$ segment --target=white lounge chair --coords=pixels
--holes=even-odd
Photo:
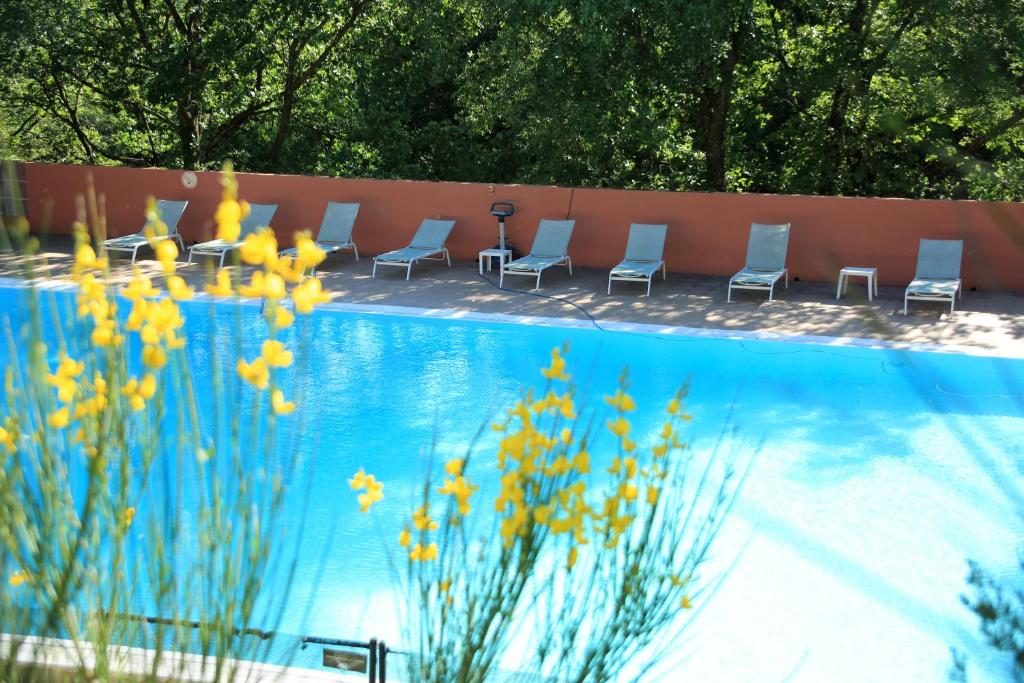
[[[951,315],[954,311],[954,304],[958,294],[962,299],[962,284],[960,275],[963,247],[963,240],[942,240],[920,239],[915,277],[906,289],[903,312],[906,316],[909,300],[934,301],[949,301]]]
[[[647,295],[649,297],[653,275],[661,268],[663,275],[663,280],[666,279],[665,264],[663,257],[664,245],[667,232],[667,224],[631,224],[624,260],[610,271],[608,283],[608,292],[610,296],[612,280],[647,283]]]
[[[241,228],[238,240],[233,242],[217,239],[193,245],[190,249],[188,263],[191,264],[193,255],[220,256],[220,267],[223,267],[225,257],[227,253],[241,246],[246,236],[256,231],[260,228],[269,226],[277,208],[277,204],[251,204],[249,213],[241,222]]]
[[[347,203],[329,202],[322,221],[315,243],[318,247],[329,255],[335,252],[347,249],[353,249],[357,262],[359,259],[358,249],[352,237],[354,225],[360,204],[356,203]],[[293,247],[281,251],[281,255],[297,256],[297,249]],[[314,276],[317,268],[313,266],[310,271]]]
[[[499,280],[499,287],[503,287],[503,278],[507,275],[517,275],[536,276],[536,289],[540,286],[541,273],[548,268],[556,265],[567,264],[570,276],[572,272],[571,258],[567,255],[567,250],[574,226],[575,220],[557,220],[541,219],[535,239],[528,255],[507,263],[502,269]]]
[[[376,270],[378,265],[403,267],[407,269],[406,280],[410,279],[412,265],[419,260],[445,260],[451,268],[450,256],[445,243],[455,224],[455,220],[424,219],[418,229],[408,247],[381,254],[375,257],[371,277],[375,277]]]
[[[156,200],[156,209],[161,220],[167,227],[167,235],[154,235],[153,240],[159,242],[168,239],[173,239],[177,241],[182,252],[185,246],[177,229],[180,219],[188,203],[187,201]],[[145,226],[137,233],[115,238],[108,239],[103,242],[103,248],[109,252],[131,252],[132,256],[131,262],[135,263],[139,248],[150,244],[149,238],[145,236]]]
[[[788,289],[788,270],[785,265],[788,243],[790,224],[771,225],[752,223],[750,233],[745,267],[730,279],[727,298],[727,302],[731,302],[732,289],[760,290],[769,292],[768,302],[773,300],[774,287],[779,279],[785,278],[785,285]]]

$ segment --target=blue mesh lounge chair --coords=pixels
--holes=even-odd
[[[502,269],[499,281],[499,287],[503,287],[503,278],[507,275],[519,275],[536,276],[536,289],[540,286],[541,275],[545,269],[555,265],[567,264],[570,276],[572,272],[571,258],[567,255],[567,250],[574,226],[575,220],[556,220],[542,219],[540,223],[529,255],[507,263]]]
[[[664,280],[666,278],[665,265],[663,258],[664,245],[667,232],[667,224],[637,224],[633,223],[630,228],[624,260],[610,271],[608,283],[608,295],[611,291],[612,280],[647,283],[647,295],[649,297],[653,275],[661,268]]]
[[[154,240],[158,242],[167,239],[175,239],[179,244],[180,250],[184,252],[184,245],[181,237],[177,230],[180,219],[188,203],[187,200],[183,201],[157,200],[156,208],[160,218],[167,226],[167,235],[154,236]],[[135,263],[139,247],[148,245],[149,241],[144,233],[145,227],[137,233],[103,241],[103,248],[109,252],[131,252],[132,256],[131,262]]]
[[[371,277],[375,277],[377,266],[381,265],[403,267],[407,269],[406,280],[410,279],[412,265],[419,260],[445,260],[451,268],[450,256],[445,244],[454,226],[455,220],[424,219],[418,229],[408,247],[385,253],[375,257]]]
[[[904,315],[906,315],[909,300],[935,301],[949,301],[951,315],[954,311],[954,306],[957,295],[962,296],[962,285],[960,275],[963,247],[963,240],[943,240],[921,239],[919,245],[916,273],[914,278],[905,291]]]
[[[269,226],[277,208],[277,204],[250,204],[250,212],[241,222],[241,229],[238,240],[233,242],[217,239],[194,245],[190,248],[188,264],[192,262],[193,255],[201,255],[220,256],[220,267],[223,267],[224,259],[227,253],[241,246],[246,236],[255,232],[260,228]]]
[[[359,256],[357,247],[352,237],[354,225],[360,204],[356,203],[347,203],[329,202],[318,233],[315,242],[320,249],[329,254],[346,249],[352,249],[358,262]],[[280,255],[287,255],[296,256],[297,250],[293,247],[282,251]],[[315,265],[310,271],[315,275],[316,271]]]
[[[788,289],[788,270],[785,265],[788,243],[790,224],[771,225],[752,223],[749,240],[745,267],[730,279],[727,298],[727,302],[731,302],[731,293],[733,289],[747,289],[769,291],[768,301],[772,302],[775,283],[780,279],[785,278],[785,285]]]

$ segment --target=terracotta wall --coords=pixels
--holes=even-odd
[[[670,272],[730,275],[742,266],[750,222],[792,223],[788,263],[793,277],[813,281],[834,281],[838,268],[845,265],[878,266],[882,284],[904,284],[913,276],[918,241],[920,237],[965,239],[964,285],[989,290],[1024,291],[1024,203],[949,201],[587,189],[535,186],[374,180],[239,173],[240,195],[253,203],[278,203],[273,224],[284,244],[294,230],[318,227],[328,200],[361,203],[354,235],[362,253],[373,254],[406,245],[423,217],[455,218],[458,222],[448,243],[454,259],[468,260],[497,241],[497,222],[488,212],[491,201],[512,201],[517,210],[507,223],[509,239],[520,252],[528,252],[539,218],[574,218],[578,222],[569,249],[575,265],[608,269],[623,256],[630,222],[668,223],[666,261]],[[55,234],[67,234],[75,215],[75,196],[84,192],[91,177],[98,194],[104,196],[109,235],[115,236],[140,230],[147,195],[190,202],[179,227],[188,243],[209,237],[220,190],[217,173],[199,172],[197,187],[185,190],[178,170],[70,166],[29,163],[25,165],[29,218],[37,229],[46,227]]]

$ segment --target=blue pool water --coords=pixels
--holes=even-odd
[[[973,617],[960,603],[968,557],[1009,573],[1024,530],[1024,360],[951,354],[704,337],[673,336],[320,310],[309,322],[310,367],[291,376],[292,394],[305,394],[304,428],[293,436],[310,469],[289,515],[309,503],[300,567],[281,631],[348,638],[382,637],[401,646],[393,571],[397,530],[414,505],[432,451],[444,458],[465,453],[482,425],[513,404],[523,387],[537,384],[552,347],[568,341],[571,371],[581,393],[597,411],[626,364],[639,406],[634,425],[640,436],[656,428],[664,405],[683,380],[690,379],[691,445],[696,451],[709,451],[724,432],[728,450],[757,456],[717,547],[709,571],[726,577],[665,669],[679,668],[696,681],[942,680],[950,667],[949,646],[967,653],[979,681],[1004,671],[1006,663],[981,644]],[[197,386],[208,386],[211,354],[233,354],[230,334],[239,312],[248,356],[254,355],[261,323],[256,306],[186,303],[188,347]],[[346,481],[361,465],[385,483],[385,501],[362,515]],[[0,289],[0,311],[21,316],[16,289]],[[491,453],[497,437],[485,430],[476,452]],[[70,295],[54,293],[58,305]]]

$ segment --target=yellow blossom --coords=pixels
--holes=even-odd
[[[226,269],[221,269],[217,271],[215,284],[207,284],[205,288],[206,292],[214,296],[231,296],[234,292],[231,281],[230,272]]]
[[[459,513],[463,515],[468,514],[470,510],[469,499],[479,487],[471,484],[461,475],[451,479],[445,480],[443,486],[439,489],[439,493],[443,495],[452,495],[456,500]]]
[[[295,305],[296,312],[304,314],[309,314],[317,304],[329,302],[332,293],[322,291],[322,286],[319,280],[315,278],[309,278],[294,288],[292,295]]]
[[[258,231],[247,235],[239,248],[242,261],[251,265],[264,265],[269,269],[273,269],[278,259],[278,246],[273,230],[267,226]]]
[[[139,269],[136,269],[133,277],[129,282],[127,287],[121,289],[121,294],[126,298],[132,301],[136,301],[142,298],[151,298],[159,295],[160,290],[154,287],[150,278],[143,275]]]
[[[625,418],[620,416],[614,421],[608,421],[607,425],[610,431],[617,436],[621,437],[629,433],[631,426],[630,422]]]
[[[573,466],[579,474],[588,474],[590,471],[590,460],[589,453],[585,450],[580,450],[574,457],[573,462]]]
[[[568,381],[571,377],[564,372],[566,364],[559,348],[555,346],[551,353],[551,365],[547,368],[540,369],[542,374],[546,379],[556,379],[564,381]]]
[[[16,449],[16,445],[14,441],[13,434],[8,430],[0,426],[0,444],[6,447],[8,451],[13,453]]]
[[[579,552],[577,547],[573,545],[570,549],[567,560],[567,565],[566,563],[567,570],[571,571],[578,560],[578,556]]]
[[[276,329],[284,329],[290,326],[294,320],[294,315],[291,311],[284,307],[279,305],[273,305],[267,307],[265,314],[268,319]]]
[[[269,380],[269,369],[265,360],[261,357],[257,357],[252,363],[248,363],[243,359],[239,359],[236,365],[236,370],[240,377],[250,384],[259,389],[264,389],[268,386]]]
[[[658,488],[653,486],[649,486],[646,491],[646,495],[647,503],[651,505],[656,505],[659,499],[660,493]]]
[[[412,549],[409,554],[410,561],[428,561],[437,559],[438,554],[438,547],[436,543],[431,543],[425,549],[421,544],[417,543]]]
[[[353,476],[352,478],[348,480],[349,485],[352,490],[359,490],[365,488],[366,484],[366,475],[364,469],[360,468]]]
[[[572,442],[572,431],[568,428],[562,428],[560,435],[560,439],[563,444],[570,445]]]
[[[261,356],[269,367],[286,367],[291,365],[293,356],[291,352],[286,350],[282,342],[275,340],[265,340],[262,345],[261,352]]]
[[[680,407],[680,402],[678,398],[673,398],[669,403],[667,408],[667,412],[672,415],[678,414]]]
[[[693,606],[689,597],[685,595],[681,598],[680,605],[682,609],[689,609]]]
[[[188,286],[183,278],[177,275],[172,275],[167,278],[167,289],[171,297],[176,300],[180,301],[192,299],[194,295],[194,290]]]
[[[289,414],[295,410],[295,406],[294,402],[286,401],[281,390],[278,389],[273,392],[271,398],[272,407],[275,413],[281,415]]]
[[[170,239],[160,240],[155,249],[157,259],[161,264],[164,274],[173,274],[176,269],[176,261],[178,254],[178,248],[174,241]]]
[[[402,547],[408,547],[411,541],[411,534],[407,526],[399,533],[399,545]]]
[[[635,402],[632,397],[625,393],[619,388],[614,396],[606,396],[605,401],[610,405],[620,411],[627,412],[635,410],[636,406]]]
[[[429,515],[428,507],[425,505],[415,511],[412,518],[416,529],[422,531],[430,531],[437,530],[439,526],[438,522],[432,520]]]
[[[464,460],[460,458],[455,458],[446,462],[444,468],[446,473],[450,476],[455,477],[461,475],[464,467]]]
[[[320,264],[326,257],[326,252],[319,248],[311,238],[309,231],[295,233],[295,243],[297,258],[305,267],[314,267]]]
[[[152,369],[160,369],[166,365],[166,353],[162,347],[153,345],[147,345],[143,347],[142,355],[142,359],[145,366]]]
[[[56,429],[63,429],[68,425],[70,417],[70,413],[67,407],[63,407],[47,416],[47,423],[52,427]]]
[[[12,587],[16,587],[25,583],[29,580],[30,576],[24,569],[10,573],[8,580],[8,584]]]
[[[136,509],[133,507],[128,507],[123,511],[122,515],[122,519],[125,527],[127,528],[131,526],[135,517],[136,513]]]

